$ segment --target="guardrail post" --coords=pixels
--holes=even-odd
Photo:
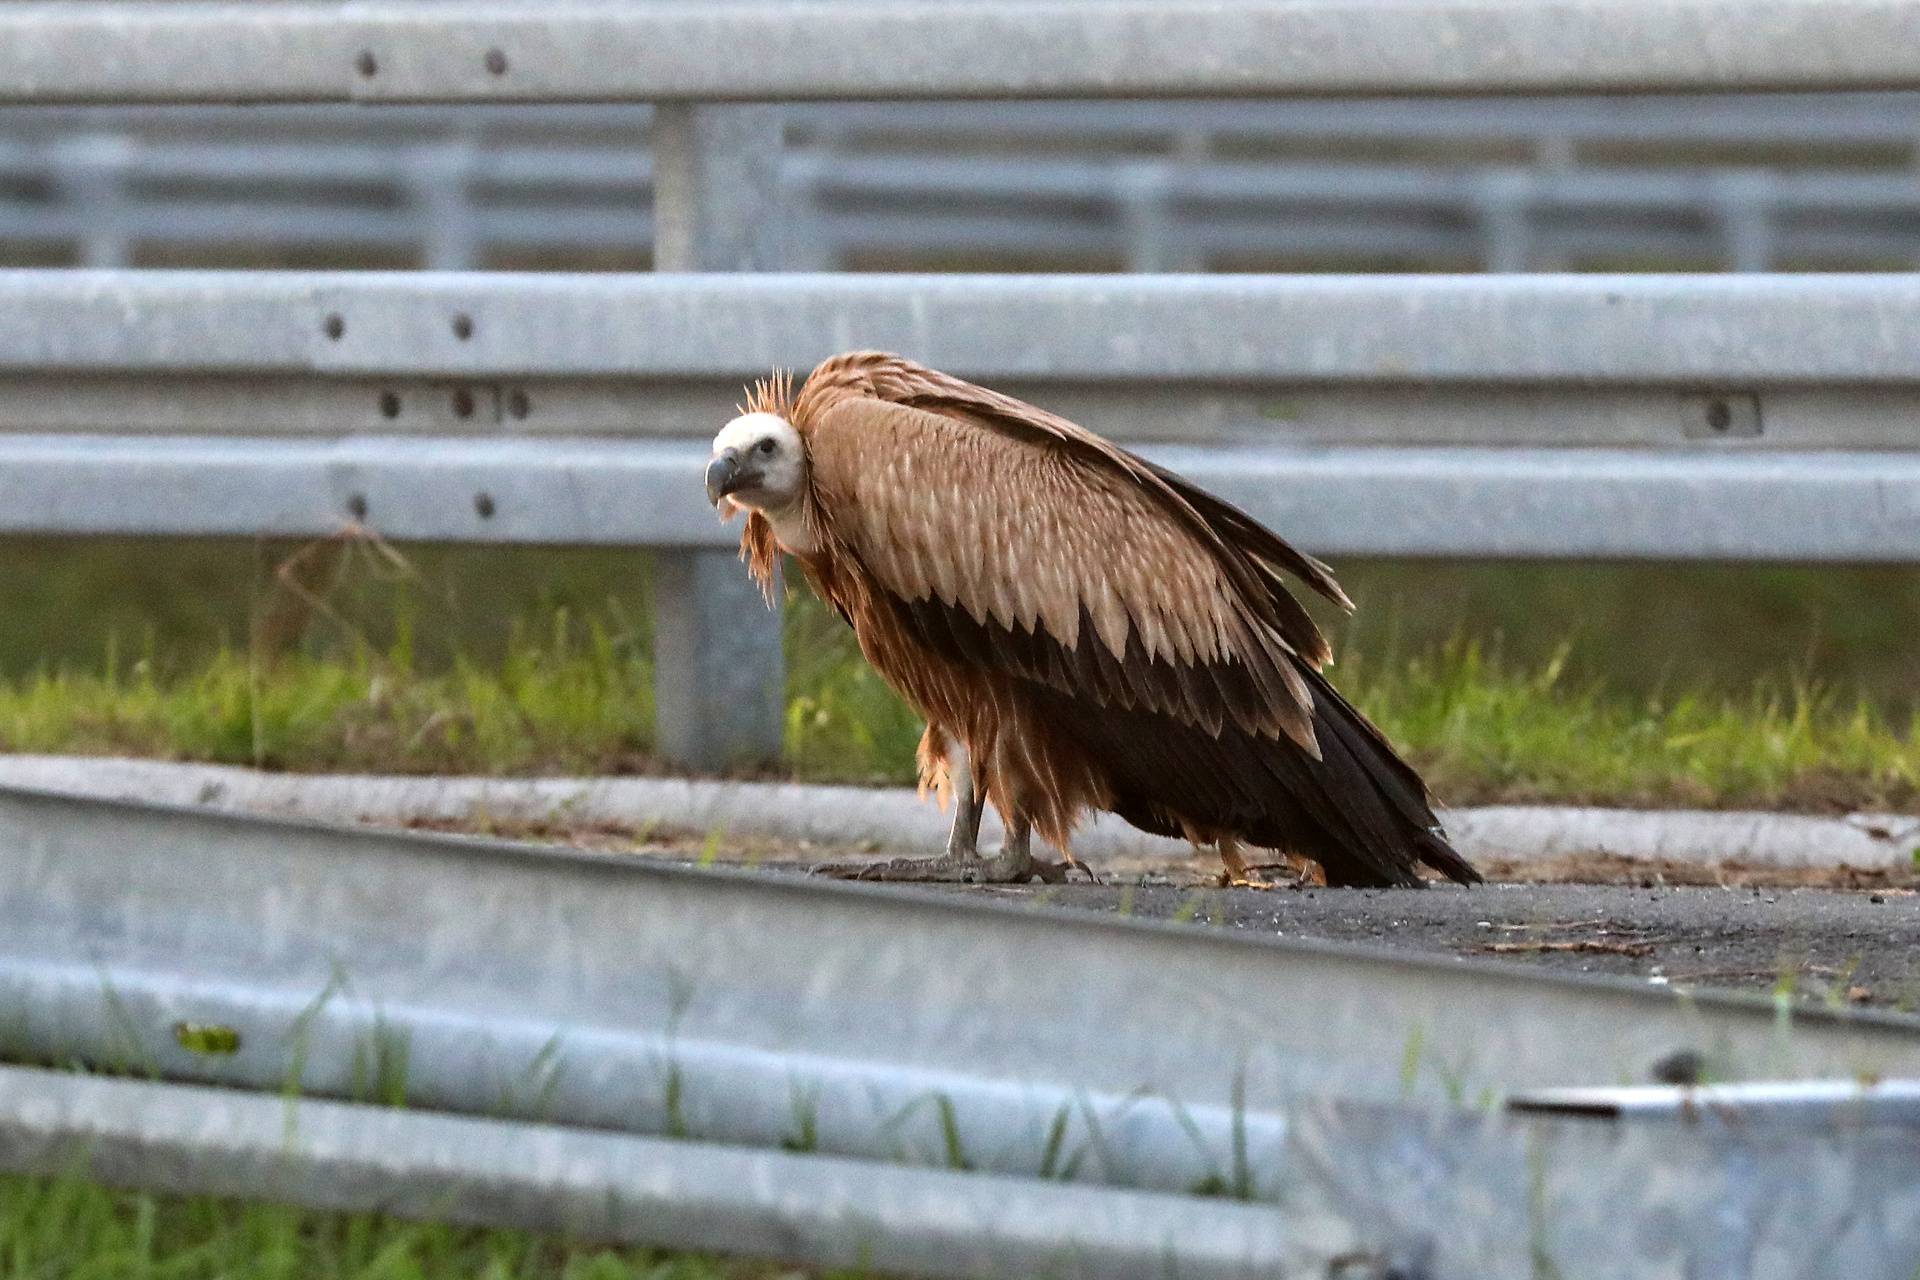
[[[1480,245],[1484,269],[1491,273],[1515,273],[1527,271],[1532,251],[1532,207],[1534,184],[1531,175],[1519,170],[1502,170],[1487,174],[1475,185],[1474,196],[1478,209]]]
[[[1776,188],[1771,175],[1763,170],[1750,170],[1715,176],[1711,186],[1710,203],[1723,240],[1722,257],[1726,270],[1744,273],[1756,273],[1770,270],[1774,252],[1773,215]]]
[[[1116,195],[1125,244],[1125,269],[1131,273],[1197,272],[1203,269],[1205,256],[1196,250],[1191,237],[1181,237],[1173,209],[1172,176],[1168,163],[1139,163],[1123,167],[1116,178]]]
[[[70,139],[57,146],[56,181],[61,198],[74,210],[81,233],[77,265],[92,269],[126,268],[131,258],[130,236],[124,209],[124,180],[131,158],[132,145],[127,138],[105,134],[89,134]]]
[[[477,155],[473,141],[464,139],[417,148],[409,154],[403,181],[409,205],[418,217],[422,267],[435,271],[470,271],[482,266],[482,253],[474,200],[468,188]]]
[[[780,754],[786,692],[780,611],[768,609],[734,553],[723,551],[663,553],[656,558],[656,748],[664,758],[695,769],[716,771],[770,761]],[[654,125],[654,258],[657,271],[753,271],[778,267],[777,211],[780,122],[776,107],[675,104],[657,106]],[[717,429],[719,422],[691,425]]]

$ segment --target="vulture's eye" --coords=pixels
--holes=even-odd
[[[770,438],[763,438],[756,446],[758,452],[765,454],[772,454],[775,449],[775,442]]]

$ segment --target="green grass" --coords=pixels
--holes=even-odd
[[[298,656],[269,665],[230,650],[178,673],[51,671],[0,685],[0,750],[27,752],[115,753],[305,770],[508,773],[628,771],[650,767],[651,667],[645,653],[616,642],[603,627],[561,620],[546,637],[530,636],[499,665],[456,664],[448,672],[418,672],[393,656],[364,651],[335,660]],[[1804,684],[1738,698],[1692,693],[1628,696],[1570,676],[1564,660],[1523,668],[1500,661],[1475,644],[1459,643],[1402,663],[1356,659],[1335,669],[1339,682],[1414,759],[1446,802],[1547,801],[1719,806],[1774,805],[1805,809],[1908,808],[1920,802],[1920,724]],[[815,780],[907,782],[920,726],[817,610],[800,604],[790,622],[798,643],[787,723],[787,745],[794,772]]]
[[[141,755],[286,769],[500,774],[644,771],[652,767],[651,610],[644,559],[607,552],[492,559],[467,551],[408,552],[406,563],[364,546],[318,566],[309,581],[321,603],[312,607],[233,549],[188,548],[157,579],[60,545],[23,552],[31,608],[0,615],[0,657],[37,635],[45,657],[0,665],[0,751]],[[1420,766],[1444,802],[1547,801],[1669,805],[1908,809],[1920,804],[1920,727],[1906,642],[1920,599],[1908,578],[1758,570],[1688,603],[1684,570],[1656,595],[1641,568],[1509,566],[1490,577],[1449,566],[1361,566],[1359,619],[1341,626],[1335,679]],[[790,683],[786,727],[788,769],[811,780],[909,782],[919,724],[862,660],[843,625],[803,594],[787,610]],[[183,592],[239,589],[209,569],[221,555],[241,555],[236,571],[247,606],[220,628]],[[1695,666],[1707,613],[1718,615],[1729,667],[1745,675],[1705,678]],[[1884,651],[1904,675],[1869,678]]]
[[[113,1190],[83,1180],[0,1176],[0,1280],[766,1280],[803,1274],[789,1268],[539,1238],[525,1233],[406,1222],[372,1215],[327,1213],[271,1205]]]
[[[1476,645],[1463,642],[1387,670],[1361,661],[1339,674],[1368,713],[1422,768],[1435,791],[1448,802],[1546,802],[1715,807],[1759,806],[1824,811],[1848,809],[1909,809],[1920,802],[1920,714],[1889,712],[1801,680],[1736,696],[1683,691],[1632,696],[1610,691],[1597,680],[1575,680],[1563,658],[1524,669],[1502,664]]]
[[[644,763],[652,716],[651,662],[596,624],[575,628],[560,614],[550,636],[528,639],[503,660],[487,667],[459,659],[447,670],[425,674],[412,667],[403,652],[362,650],[331,659],[298,655],[268,663],[244,651],[220,650],[200,664],[162,673],[146,662],[94,671],[50,669],[0,685],[0,751],[117,753],[300,769],[374,769],[406,772],[625,769]]]
[[[1519,669],[1539,667],[1573,641],[1568,674],[1632,696],[1676,688],[1740,697],[1761,683],[1797,676],[1886,707],[1912,708],[1920,699],[1911,656],[1920,625],[1920,567],[1344,561],[1335,568],[1360,608],[1352,619],[1326,618],[1343,659],[1419,656],[1460,638],[1503,653]],[[114,650],[175,670],[200,664],[221,648],[246,649],[260,614],[273,612],[277,588],[272,569],[298,549],[288,545],[217,541],[0,539],[0,678],[18,678],[49,666],[100,671]],[[302,651],[336,657],[351,637],[385,653],[403,639],[421,670],[443,670],[459,658],[488,667],[505,659],[526,627],[545,632],[555,611],[603,620],[616,636],[644,639],[651,631],[650,559],[645,553],[604,549],[513,549],[408,546],[406,569],[369,548],[352,548],[337,560],[307,552],[308,581],[324,590],[334,614],[315,618]]]

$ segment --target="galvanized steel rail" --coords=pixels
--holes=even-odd
[[[1293,1275],[1491,1280],[1566,1273],[1607,1280],[1680,1267],[1691,1273],[1855,1277],[1910,1275],[1920,1258],[1920,1153],[1910,1115],[1881,1107],[1882,1086],[1832,1086],[1833,1105],[1790,1115],[1712,1090],[1709,1104],[1693,1110],[1694,1090],[1660,1089],[1683,1124],[1637,1115],[1615,1122],[1317,1102],[1293,1107],[1271,1187],[1253,1204],[1229,1196],[1158,1193],[516,1122],[264,1096],[228,1090],[0,1068],[0,1169],[58,1175],[81,1170],[110,1183],[557,1232],[577,1238],[695,1248],[913,1275],[1106,1280]]]
[[[1213,490],[1322,555],[1908,562],[1920,561],[1920,455],[1895,453],[1753,451],[1706,457],[1653,449],[1141,446],[1138,451]],[[0,534],[319,538],[362,527],[396,540],[497,544],[646,546],[709,565],[717,588],[744,573],[733,561],[739,525],[721,526],[701,497],[706,448],[690,442],[364,436],[316,441],[123,436],[0,436]],[[663,626],[686,603],[662,592]]]
[[[1716,1079],[1878,1079],[1920,1071],[1920,1024],[1909,1018],[1790,1009],[1761,1000],[1678,995],[1628,982],[1551,978],[1495,963],[1449,963],[868,887],[669,868],[500,843],[271,822],[0,790],[0,1057],[120,1069],[146,1081],[91,1080],[0,1068],[0,1168],[59,1173],[78,1164],[109,1181],[415,1214],[944,1275],[1028,1275],[1045,1259],[1074,1275],[1237,1275],[1376,1258],[1438,1277],[1521,1274],[1540,1258],[1732,1257],[1816,1248],[1876,1275],[1917,1248],[1910,1093],[1834,1085],[1811,1127],[1723,1088],[1700,1126],[1646,1133],[1498,1113],[1503,1097],[1562,1086],[1635,1082],[1674,1053],[1693,1053]],[[1795,1186],[1797,1235],[1782,1237],[1775,1205]],[[406,1112],[340,1103],[406,1101]]]
[[[1287,1259],[1292,1230],[1276,1209],[1226,1198],[1137,1191],[752,1147],[740,1147],[409,1110],[403,1111],[123,1080],[90,1079],[0,1067],[0,1170],[62,1176],[80,1170],[116,1186],[247,1198],[559,1234],[575,1239],[695,1249],[885,1274],[1020,1280],[1039,1275],[1075,1280],[1163,1280],[1172,1259],[1181,1277],[1256,1280]]]
[[[323,536],[355,523],[399,539],[727,548],[733,539],[700,500],[700,440],[730,413],[745,381],[773,367],[803,370],[838,348],[877,346],[1031,395],[1224,492],[1317,553],[1909,561],[1920,556],[1920,487],[1909,423],[1920,399],[1920,350],[1900,336],[1920,326],[1916,277],[1067,277],[344,275],[52,271],[0,275],[0,528],[10,532]],[[715,582],[742,579],[723,553],[710,564]]]
[[[15,533],[323,536],[355,523],[401,539],[726,548],[733,540],[700,500],[700,438],[730,414],[745,380],[774,367],[803,370],[837,348],[878,346],[1030,394],[1222,491],[1319,553],[1905,560],[1920,558],[1920,474],[1908,428],[1920,396],[1920,351],[1899,336],[1920,326],[1920,287],[1913,276],[1771,277],[1330,278],[350,275],[50,271],[0,275],[0,526]],[[739,579],[722,554],[710,572]]]
[[[1920,1072],[1920,1023],[1896,1016],[1783,1010],[1764,1000],[1677,994],[1622,981],[1552,979],[1515,967],[1398,957],[1363,949],[1249,939],[1229,932],[981,904],[979,898],[670,867],[493,841],[394,834],[0,790],[0,1035],[15,1060],[112,1062],[174,1078],[347,1096],[374,1089],[397,1050],[408,1098],[438,1108],[774,1147],[804,1129],[821,1151],[944,1160],[956,1132],[974,1166],[1030,1175],[1045,1166],[1050,1126],[1061,1123],[1071,1150],[1098,1137],[1106,1155],[1084,1157],[1083,1178],[1178,1188],[1226,1167],[1234,1141],[1258,1153],[1280,1138],[1279,1108],[1305,1095],[1377,1100],[1487,1098],[1546,1086],[1637,1082],[1676,1051],[1702,1054],[1717,1079],[1890,1076]],[[231,1029],[231,1051],[209,1050],[181,1025]]]
[[[779,366],[801,369],[846,346],[882,345],[976,376],[1015,381],[1516,385],[1920,385],[1920,351],[1903,339],[1920,315],[1920,277],[1910,273],[1742,277],[1680,275],[1394,276],[600,275],[17,270],[0,274],[0,372],[270,374],[736,379]],[[356,426],[381,421],[371,405]],[[677,434],[706,435],[703,420]]]
[[[1545,5],[1439,0],[1387,5],[1365,0],[1225,0],[1204,4],[1146,0],[1006,0],[927,4],[904,0],[816,0],[812,3],[497,3],[472,8],[415,0],[358,3],[25,3],[0,7],[0,100],[27,102],[748,100],[829,98],[1110,97],[1521,91],[1537,92],[1920,87],[1920,9],[1908,0],[1693,0],[1659,4],[1614,0],[1559,0]]]
[[[1336,132],[1348,115],[1320,102],[1101,105],[1121,118],[1101,123],[1034,109],[1077,104],[949,104],[888,126],[865,109],[827,103],[798,119],[787,109],[777,191],[785,266],[827,270],[876,259],[930,261],[957,251],[1164,271],[1252,261],[1336,262],[1364,256],[1409,267],[1541,269],[1626,257],[1742,270],[1920,261],[1920,186],[1898,161],[1920,129],[1911,95],[1874,95],[1885,116],[1870,133],[1853,104],[1827,97],[1795,106],[1815,124],[1767,116],[1751,124],[1738,157],[1687,163],[1577,161],[1576,146],[1607,120],[1551,111],[1556,99],[1400,105],[1400,112],[1363,112],[1349,136]],[[399,109],[391,137],[366,137],[359,113],[312,107],[251,120],[252,108],[191,115],[210,136],[179,136],[180,123],[84,111],[0,115],[0,240],[70,248],[80,265],[112,268],[182,253],[200,261],[242,245],[386,265],[403,256],[429,269],[472,269],[533,254],[560,263],[639,262],[652,241],[651,162],[643,141],[652,113],[614,106],[543,120],[551,108],[495,108],[468,125],[459,110]],[[1486,128],[1504,158],[1447,163],[1285,157],[1234,161],[1219,150],[1458,141],[1468,126],[1416,117],[1414,107]],[[1670,135],[1648,122],[1621,122],[1595,140],[1603,149],[1687,146],[1689,107],[1668,104]],[[1011,156],[946,153],[1001,129],[1029,149]],[[1842,137],[1822,151],[1823,116]],[[1882,163],[1856,170],[1863,148]]]

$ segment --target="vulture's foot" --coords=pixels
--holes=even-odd
[[[1250,866],[1242,855],[1238,841],[1231,837],[1220,837],[1215,844],[1223,865],[1216,882],[1221,888],[1238,887],[1261,889],[1272,889],[1274,885]]]
[[[1318,887],[1311,870],[1298,868],[1289,863],[1259,864],[1244,866],[1237,871],[1223,871],[1217,880],[1221,887],[1235,887],[1262,890],[1290,889],[1297,890]]]
[[[1291,862],[1253,864],[1247,861],[1237,840],[1231,837],[1222,837],[1215,843],[1224,866],[1217,879],[1218,886],[1268,890],[1284,887],[1297,889],[1305,887],[1310,883],[1311,871],[1297,867]],[[1283,872],[1280,879],[1269,878],[1269,872]]]
[[[871,863],[831,863],[814,866],[811,873],[836,878],[881,882],[910,883],[1019,884],[1037,879],[1048,884],[1065,883],[1069,866],[1034,858],[1028,850],[1011,847],[988,857],[973,853],[949,854],[927,858],[901,858]]]

